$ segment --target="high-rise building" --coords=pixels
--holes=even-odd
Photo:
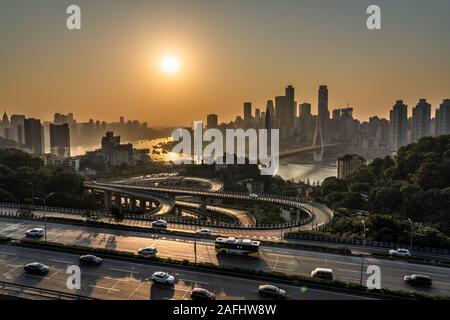
[[[28,152],[35,155],[43,155],[45,151],[44,146],[44,133],[43,128],[39,119],[28,118],[24,120],[25,143],[25,147]]]
[[[14,140],[18,143],[20,144],[24,144],[25,143],[24,134],[24,124],[25,116],[23,115],[12,115],[10,119],[11,124],[12,138]]]
[[[113,132],[107,132],[106,136],[102,137],[101,146],[101,151],[104,156],[106,164],[110,166],[118,166],[122,164],[129,164],[129,165],[133,163],[133,144],[120,144],[120,136],[114,136]]]
[[[3,115],[2,119],[0,123],[0,138],[11,139],[12,139],[11,134],[11,126],[10,121],[7,115],[6,110]]]
[[[244,105],[244,121],[246,126],[247,126],[251,125],[252,121],[252,103],[250,102],[245,102]]]
[[[264,123],[264,128],[270,131],[272,129],[273,119],[273,115],[274,109],[272,101],[269,101],[267,105],[265,114]]]
[[[320,121],[320,123],[324,140],[327,140],[328,124],[328,123],[330,119],[330,112],[328,109],[328,88],[326,85],[322,85],[319,87],[318,102],[318,121]]]
[[[413,107],[412,116],[412,141],[417,142],[421,138],[425,136],[429,136],[431,133],[431,104],[427,103],[426,99],[421,99],[414,109]]]
[[[304,103],[300,104],[300,116],[310,116],[312,114],[311,111],[311,104],[309,103]]]
[[[276,97],[275,98],[275,111],[274,118],[276,119],[277,127],[280,128],[282,127],[284,122],[286,111],[286,96],[278,96]]]
[[[404,104],[402,100],[398,100],[390,112],[390,137],[391,141],[390,145],[392,153],[396,151],[407,144],[407,126],[408,122],[407,111],[407,105]]]
[[[300,134],[303,140],[310,141],[312,141],[314,132],[314,119],[312,115],[311,108],[311,104],[309,103],[301,103],[300,106],[299,124],[300,130]]]
[[[355,170],[362,166],[366,165],[366,160],[362,157],[358,155],[344,155],[346,156],[339,157],[337,161],[337,175],[338,179],[345,179],[349,177]]]
[[[283,124],[289,127],[291,127],[294,125],[294,121],[296,116],[296,109],[295,94],[295,90],[293,86],[292,85],[288,85],[285,89],[285,94],[286,98],[285,102],[286,104]]]
[[[436,109],[436,115],[435,134],[436,136],[445,135],[449,135],[450,133],[450,99],[445,99],[438,109]]]
[[[218,127],[218,115],[216,114],[210,114],[208,115],[207,116],[207,129],[216,128]]]
[[[260,108],[256,108],[255,111],[255,120],[258,125],[260,120],[261,114],[261,110]]]
[[[51,154],[55,156],[58,159],[64,159],[70,157],[70,131],[68,123],[59,125],[50,124],[50,148]]]

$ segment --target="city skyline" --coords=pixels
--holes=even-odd
[[[438,0],[423,4],[418,1],[377,1],[382,10],[382,30],[370,31],[365,26],[367,1],[349,1],[344,4],[331,1],[306,1],[266,1],[257,5],[255,1],[216,3],[205,6],[203,1],[164,3],[158,0],[147,3],[130,1],[126,5],[112,1],[78,1],[82,11],[82,30],[69,32],[65,27],[67,2],[55,1],[3,1],[0,13],[0,28],[3,37],[0,83],[0,105],[10,113],[27,114],[31,117],[49,119],[54,112],[75,112],[83,122],[93,117],[111,121],[123,115],[148,122],[153,126],[184,126],[211,113],[217,113],[222,121],[231,121],[240,112],[243,101],[251,101],[255,107],[264,109],[266,101],[278,95],[283,85],[292,84],[297,89],[297,103],[310,102],[314,114],[318,105],[316,89],[321,84],[329,85],[329,110],[349,105],[354,108],[356,118],[366,120],[375,114],[386,119],[394,102],[401,99],[410,107],[424,97],[432,106],[432,113],[450,94],[450,65],[448,59],[450,47],[445,40],[449,24],[450,3]],[[168,56],[176,57],[177,61],[169,60]],[[163,62],[167,72],[160,70]],[[106,5],[109,13],[102,12]]]

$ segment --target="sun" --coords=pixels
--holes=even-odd
[[[161,62],[161,67],[164,72],[170,74],[174,74],[178,72],[180,67],[180,64],[179,59],[174,56],[167,56],[163,58]]]

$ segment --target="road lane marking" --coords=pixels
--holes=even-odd
[[[67,264],[71,265],[75,263],[74,262],[70,262],[62,260],[54,259],[50,259],[48,260],[54,262],[58,263]]]
[[[5,252],[0,252],[0,254],[14,256],[16,256],[18,254]]]
[[[358,273],[359,273],[361,272],[356,270],[342,269],[337,269],[337,270],[345,272]]]
[[[112,288],[109,288],[100,286],[94,285],[90,285],[88,286],[100,289],[107,290],[109,294],[110,291],[115,291],[117,292],[121,290],[110,287]]]
[[[187,279],[180,278],[179,280],[186,282],[196,283],[208,285],[210,284],[206,282],[198,281]]]
[[[128,273],[137,274],[139,273],[135,271],[125,270],[114,268],[110,268],[110,270],[115,271]]]
[[[146,282],[141,282],[137,288],[129,295],[128,299],[129,301],[132,297],[133,295],[134,297],[135,293],[139,291],[145,283]]]
[[[50,279],[54,278],[57,274],[61,272],[61,270],[57,270],[56,272],[52,274],[49,278]]]

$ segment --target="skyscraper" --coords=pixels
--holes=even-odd
[[[272,128],[273,112],[274,110],[272,101],[269,101],[266,108],[265,117],[264,122],[265,120],[264,127],[264,128],[270,131]]]
[[[276,119],[277,127],[277,128],[281,128],[283,127],[286,111],[286,96],[278,96],[276,97],[275,98],[275,111],[274,118]]]
[[[407,116],[407,105],[404,104],[402,100],[398,100],[390,112],[390,137],[391,141],[390,145],[392,153],[396,151],[407,144],[407,125],[408,121]]]
[[[436,120],[435,135],[437,136],[450,134],[450,99],[445,99],[438,109],[436,109]]]
[[[275,111],[275,106],[273,100],[268,100],[266,106],[265,118],[264,119],[265,123],[265,127],[267,130],[267,125],[270,124],[270,128],[273,128],[274,124],[274,120],[276,112]],[[269,119],[270,123],[266,123]]]
[[[427,103],[426,99],[421,99],[414,109],[413,107],[412,126],[412,141],[417,142],[421,138],[425,136],[429,136],[431,133],[431,104]]]
[[[218,126],[218,118],[217,114],[211,114],[207,115],[207,129],[213,128],[217,128]]]
[[[245,102],[244,105],[244,121],[246,126],[250,126],[252,122],[252,103],[250,102]]]
[[[0,137],[7,139],[12,139],[11,134],[11,128],[10,121],[5,111],[3,115],[2,119],[0,123]]]
[[[24,120],[25,144],[26,149],[29,153],[37,155],[44,155],[44,134],[43,128],[39,119],[28,118]]]
[[[12,138],[14,140],[18,143],[20,144],[24,144],[25,143],[24,138],[24,124],[25,116],[23,115],[12,115],[10,119],[11,124]]]
[[[285,110],[285,117],[283,123],[285,125],[291,128],[294,124],[294,120],[296,116],[295,90],[292,85],[288,85],[285,89],[285,94],[286,98],[285,103],[286,103]]]
[[[326,85],[322,85],[319,87],[318,94],[318,115],[321,126],[322,131],[325,141],[327,138],[328,122],[330,118],[330,113],[328,107],[328,89]]]
[[[70,133],[69,126],[67,123],[60,125],[50,124],[50,147],[51,153],[59,159],[64,159],[70,157]]]

